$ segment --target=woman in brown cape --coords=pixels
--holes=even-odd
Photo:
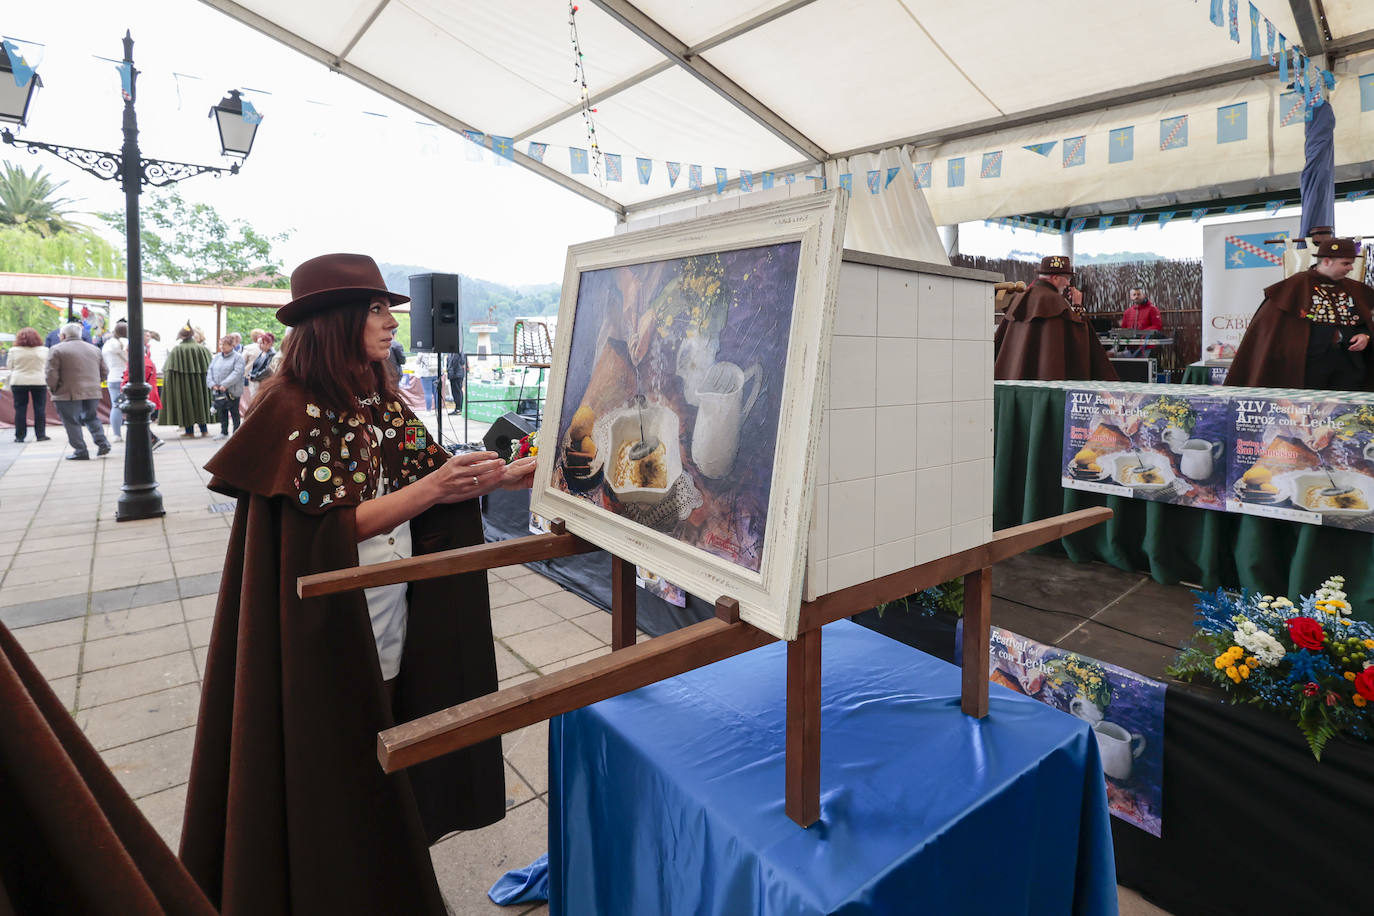
[[[427,846],[454,829],[482,827],[503,817],[505,796],[499,738],[394,775],[383,774],[375,756],[377,731],[497,689],[486,578],[482,572],[301,600],[295,582],[305,575],[483,541],[477,498],[499,487],[528,486],[533,460],[506,465],[489,452],[448,457],[399,399],[388,355],[396,322],[389,308],[408,299],[387,291],[375,262],[362,255],[325,255],[302,264],[292,275],[293,299],[276,316],[292,326],[279,371],[261,390],[243,429],[208,462],[212,490],[239,497],[206,665],[181,850],[187,868],[223,914],[444,914]]]

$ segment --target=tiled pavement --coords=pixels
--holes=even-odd
[[[163,519],[116,523],[114,510],[122,482],[122,446],[104,460],[66,462],[60,434],[47,443],[11,444],[0,431],[0,617],[13,631],[154,826],[175,850],[179,838],[202,673],[231,516],[224,498],[207,490],[204,465],[219,443],[206,439],[180,440],[174,430],[158,430],[169,442],[155,454],[157,477],[167,513]],[[453,914],[546,913],[546,905],[496,908],[484,891],[505,871],[526,865],[547,848],[547,725],[542,723],[503,737],[509,814],[500,824],[448,837],[431,849],[436,872]],[[501,686],[507,686],[609,652],[610,616],[522,566],[490,572],[492,616]],[[996,622],[1053,640],[1056,617],[1042,614],[1019,620],[1031,607],[1060,608],[1082,615],[1065,619],[1064,629],[1084,628],[1083,617],[1098,618],[1158,586],[1104,567],[1073,567],[1069,575],[1044,558],[1026,558],[999,577],[999,592],[1020,596],[1019,607],[999,598]],[[1127,916],[1152,916],[1163,912],[1123,888],[1120,911]],[[1154,641],[1174,634],[1140,633],[1146,653],[1159,650]]]
[[[175,850],[179,837],[204,663],[232,512],[210,511],[228,500],[204,488],[208,477],[202,468],[219,443],[208,439],[180,440],[174,430],[158,430],[169,442],[155,454],[156,472],[167,515],[162,519],[117,523],[113,516],[123,479],[122,445],[102,461],[66,462],[60,432],[50,442],[15,445],[0,431],[0,621],[9,626],[148,818]],[[547,724],[539,724],[504,737],[508,815],[502,823],[445,839],[431,850],[441,886],[454,914],[546,913],[546,906],[495,907],[484,892],[505,870],[526,865],[545,850],[547,837]],[[522,566],[490,572],[493,621],[501,687],[609,652],[610,628],[607,614]]]

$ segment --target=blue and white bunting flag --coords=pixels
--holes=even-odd
[[[693,164],[689,166],[689,189],[701,189],[703,185],[702,166]]]
[[[1190,215],[1193,222],[1197,222],[1201,219],[1206,216],[1209,208],[1203,207],[1191,210]]]
[[[515,151],[512,138],[494,135],[490,135],[492,152],[498,157],[498,165],[500,159],[504,159],[513,161]]]
[[[852,196],[853,178],[853,173],[843,173],[838,176],[839,187],[845,191],[848,195]]]
[[[1228,17],[1230,36],[1232,42],[1240,43],[1238,4],[1238,0],[1229,0]]]
[[[1115,220],[1115,216],[1103,216],[1098,218],[1098,229],[1100,230],[1110,228],[1113,224]]]
[[[1217,143],[1237,142],[1246,140],[1248,135],[1248,103],[1241,102],[1230,105],[1222,106],[1217,109]]]
[[[604,156],[606,172],[606,179],[609,181],[621,182],[623,177],[621,155],[605,153]]]
[[[1230,205],[1225,208],[1224,213],[1228,215],[1232,215],[1240,213],[1245,209],[1244,205]]]
[[[883,185],[884,189],[891,184],[894,179],[901,173],[901,166],[895,167],[888,167],[886,171],[886,179]]]
[[[807,180],[818,182],[821,190],[828,190],[828,182],[824,174],[818,175],[808,175],[802,176]]]
[[[1177,211],[1173,210],[1168,211],[1163,211],[1158,214],[1158,224],[1161,229],[1176,216]]]
[[[1283,206],[1285,202],[1282,198],[1277,200],[1272,200],[1266,203],[1266,214],[1273,217]]]
[[[485,135],[480,131],[464,129],[462,133],[465,139],[469,141],[469,145],[465,149],[467,161],[479,162],[483,161],[483,150],[485,146]]]
[[[919,189],[929,189],[932,185],[933,164],[930,162],[916,163],[913,168],[915,186]]]
[[[1223,0],[1211,0],[1209,17],[1211,22],[1218,27],[1223,27],[1225,23]]]
[[[1023,146],[1024,149],[1047,158],[1059,141],[1047,141],[1039,143]]]
[[[1276,29],[1273,23],[1265,17],[1265,21],[1268,63],[1272,66],[1276,64]]]
[[[718,194],[723,194],[728,183],[727,171],[725,168],[715,167],[714,171],[715,175],[716,190]]]
[[[796,178],[795,173],[789,172],[784,175],[783,182],[786,185],[790,185],[795,183]]]
[[[670,187],[674,187],[681,171],[681,163],[670,161],[666,163],[666,168],[670,184]]]
[[[1359,80],[1361,107],[1361,112],[1374,111],[1374,73],[1370,73],[1360,75]]]
[[[771,171],[766,171],[761,174],[760,183],[761,189],[766,191],[773,189],[775,182],[775,173]]]
[[[1002,157],[1002,151],[985,152],[982,157],[982,163],[980,171],[980,178],[988,179],[1001,177]]]
[[[1076,218],[1071,222],[1069,231],[1075,233],[1082,230],[1085,226],[1087,222],[1087,218]]]
[[[1286,38],[1280,32],[1279,37],[1278,66],[1279,70],[1279,81],[1280,85],[1285,85],[1289,82],[1288,61],[1288,55],[1286,47]]]
[[[1358,191],[1351,191],[1346,193],[1345,198],[1346,200],[1351,202],[1359,200],[1372,193],[1368,190],[1360,190]]]
[[[1129,215],[1127,222],[1128,227],[1134,230],[1139,228],[1144,219],[1144,214],[1137,213]]]
[[[241,104],[241,116],[245,123],[256,125],[261,125],[264,116],[259,112],[256,109],[248,99],[242,99]]]
[[[588,150],[581,148],[569,147],[570,159],[570,170],[572,174],[589,174],[589,169]]]
[[[951,158],[947,163],[947,186],[953,188],[964,186],[964,157]]]
[[[1260,16],[1259,12],[1253,3],[1249,3],[1250,30],[1251,46],[1251,60],[1262,60],[1263,56],[1260,38]]]
[[[116,68],[120,74],[122,98],[127,101],[132,100],[133,70],[132,64],[128,62],[120,62],[116,64]]]
[[[1063,158],[1061,166],[1065,168],[1084,165],[1086,161],[1086,136],[1078,136],[1064,139],[1062,149]]]
[[[876,195],[881,189],[881,185],[882,173],[878,170],[869,170],[866,174],[867,185],[870,193]]]
[[[528,146],[528,156],[538,162],[542,163],[549,144],[535,142],[531,141]]]
[[[1279,102],[1279,121],[1280,127],[1285,127],[1302,122],[1305,109],[1304,97],[1296,91],[1281,92]]]
[[[1188,115],[1184,115],[1160,120],[1160,150],[1180,149],[1188,146]]]
[[[636,172],[640,185],[647,185],[651,177],[653,165],[653,160],[641,157],[636,157]]]
[[[27,85],[35,72],[35,68],[27,62],[16,43],[8,39],[4,39],[2,44],[5,52],[11,62],[12,74],[16,87],[21,88]],[[129,91],[126,83],[124,91]],[[123,67],[121,63],[120,68],[123,75]]]
[[[1125,127],[1109,130],[1109,164],[1132,161],[1133,157],[1133,127]]]
[[[740,170],[739,177],[739,187],[742,192],[752,192],[754,183],[753,178],[753,173],[750,171]]]

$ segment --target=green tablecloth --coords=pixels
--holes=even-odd
[[[1209,368],[1205,366],[1189,365],[1184,370],[1181,381],[1182,384],[1186,384],[1205,385],[1209,384]]]
[[[1346,589],[1356,617],[1374,620],[1374,536],[1367,533],[1084,492],[1060,487],[1065,390],[998,384],[995,389],[994,529],[1000,529],[1088,507],[1106,505],[1115,511],[1113,520],[1058,541],[1059,548],[1075,561],[1100,560],[1122,569],[1141,571],[1161,583],[1194,582],[1207,588],[1242,587],[1292,598],[1314,591],[1326,577],[1338,573],[1347,577]]]

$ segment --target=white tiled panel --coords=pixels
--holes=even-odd
[[[991,538],[992,440],[992,277],[972,278],[965,272],[940,273],[919,264],[853,255],[842,264],[837,290],[836,316],[831,345],[831,373],[817,446],[816,501],[808,543],[807,598],[812,598],[925,563],[985,542]]]

